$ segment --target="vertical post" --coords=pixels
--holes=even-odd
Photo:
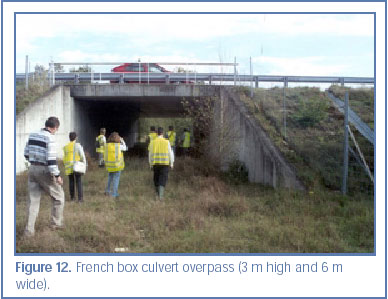
[[[346,195],[347,191],[347,187],[348,169],[348,146],[349,148],[348,139],[348,112],[349,98],[349,94],[347,91],[345,94],[345,101],[344,112],[345,116],[344,121],[344,151],[343,172],[342,194]]]
[[[197,74],[196,69],[196,64],[194,64],[194,85],[196,85],[196,72]]]
[[[52,60],[50,63],[50,72],[51,76],[50,85],[53,86],[55,85],[55,70],[54,63]]]
[[[188,82],[188,65],[186,62],[186,85]]]
[[[147,82],[149,86],[149,61],[147,64]]]
[[[344,77],[341,77],[340,80],[341,87],[344,87],[345,83],[344,85]]]
[[[141,69],[141,63],[139,62],[141,62],[140,58],[138,59],[139,65],[139,85],[141,82],[141,71],[140,73]]]
[[[253,98],[253,73],[252,60],[250,56],[250,58],[250,97]]]
[[[25,68],[25,90],[28,90],[28,82],[29,78],[28,67],[28,55],[26,55]]]
[[[286,89],[288,86],[288,78],[286,77],[284,77],[283,98],[283,114],[284,132],[284,137],[286,140],[287,136],[287,132],[286,127],[287,129],[287,125],[286,116],[287,118],[286,111]]]
[[[236,57],[234,57],[234,86],[236,86],[236,75],[237,71],[236,66]]]

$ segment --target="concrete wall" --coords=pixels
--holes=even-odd
[[[49,116],[55,116],[59,118],[60,123],[60,127],[56,135],[58,157],[63,158],[63,153],[62,148],[68,141],[68,134],[72,129],[71,125],[74,123],[74,104],[73,100],[70,96],[70,90],[68,87],[56,86],[46,95],[34,102],[16,117],[16,172],[18,173],[26,170],[24,154],[24,148],[30,133],[38,130],[44,127],[45,122]]]
[[[261,183],[275,187],[282,187],[300,189],[304,189],[302,183],[298,180],[294,171],[271,141],[254,117],[249,112],[236,93],[229,87],[225,87],[220,90],[220,99],[215,102],[214,127],[211,135],[212,153],[211,151],[212,159],[220,163],[221,169],[227,170],[230,162],[236,159],[244,163],[248,169],[249,181]]]
[[[250,182],[257,182],[277,187],[287,187],[299,189],[303,189],[303,185],[298,180],[292,168],[285,160],[253,116],[249,113],[237,94],[233,93],[233,87],[177,85],[159,86],[145,85],[139,86],[130,84],[122,85],[112,85],[102,86],[98,85],[56,86],[46,95],[36,101],[16,117],[16,172],[25,171],[24,147],[30,133],[44,127],[45,120],[50,116],[57,116],[61,123],[59,130],[56,135],[58,157],[62,158],[63,153],[62,148],[68,141],[68,133],[75,130],[78,135],[78,140],[92,156],[95,151],[94,143],[101,124],[101,119],[105,118],[110,119],[111,114],[118,117],[118,124],[125,124],[129,129],[123,130],[127,144],[130,148],[136,140],[138,127],[138,114],[134,113],[130,114],[125,113],[121,115],[103,110],[103,117],[96,114],[95,107],[96,103],[83,101],[88,97],[96,98],[110,94],[113,102],[109,105],[110,109],[122,109],[115,104],[114,94],[121,98],[139,93],[139,97],[151,94],[155,97],[162,96],[170,92],[172,97],[180,97],[192,95],[205,96],[216,96],[213,129],[210,137],[211,147],[209,154],[215,162],[219,163],[220,167],[226,171],[230,162],[236,159],[243,162],[248,168]],[[71,94],[77,95],[77,99],[72,98]]]
[[[219,86],[201,85],[179,84],[181,85],[151,84],[99,84],[95,85],[87,84],[71,85],[71,96],[76,97],[91,97],[95,98],[104,97],[155,97],[153,96],[161,97],[165,96],[174,97],[189,97],[210,96],[218,94],[220,88]]]

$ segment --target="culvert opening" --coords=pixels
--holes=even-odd
[[[79,141],[90,155],[95,156],[95,139],[98,134],[101,127],[106,127],[106,138],[111,132],[116,131],[123,137],[129,149],[140,146],[143,143],[151,125],[156,127],[161,126],[167,131],[169,125],[173,125],[178,135],[183,131],[183,127],[191,125],[183,117],[184,110],[181,102],[183,98],[175,97],[169,97],[113,98],[100,99],[74,98],[74,113],[75,125],[73,130],[77,132]]]

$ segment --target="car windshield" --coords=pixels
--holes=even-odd
[[[149,72],[160,72],[158,73],[163,72],[161,68],[158,66],[150,66],[149,68]]]

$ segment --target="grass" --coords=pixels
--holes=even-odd
[[[28,90],[25,90],[25,83],[16,83],[16,113],[17,115],[21,112],[25,110],[28,106],[42,96],[44,96],[50,89],[49,83],[45,75],[40,76],[36,76],[35,80],[30,80]]]
[[[40,211],[36,224],[36,234],[34,238],[23,238],[23,232],[26,221],[27,183],[27,173],[19,174],[16,179],[16,252],[114,253],[116,248],[124,248],[125,252],[140,253],[279,253],[311,253],[374,252],[374,209],[373,202],[360,196],[344,197],[336,192],[326,191],[296,192],[288,190],[277,190],[257,184],[230,182],[227,177],[210,170],[205,161],[178,157],[174,169],[170,172],[165,201],[156,201],[153,192],[152,173],[149,169],[146,158],[127,158],[126,167],[121,176],[119,190],[120,196],[117,200],[103,195],[108,173],[103,169],[99,169],[94,161],[90,161],[88,171],[83,180],[85,202],[81,204],[66,201],[64,213],[65,229],[60,231],[50,231],[49,224],[51,203],[46,195],[42,197]],[[65,178],[66,200],[68,200],[68,182]]]
[[[344,139],[343,116],[333,105],[327,96],[317,88],[299,87],[286,89],[286,137],[284,127],[283,96],[283,89],[275,87],[271,89],[255,89],[253,101],[243,94],[245,90],[241,90],[241,98],[251,112],[257,119],[270,138],[296,170],[298,176],[308,189],[320,189],[341,190],[343,162],[343,147]],[[373,199],[374,187],[367,174],[354,157],[350,154],[349,165],[348,192],[352,196],[362,193],[366,198]],[[373,130],[374,124],[374,112],[373,108],[374,94],[373,89],[348,89],[350,96],[350,105]],[[374,169],[374,147],[351,125],[352,130],[372,173]],[[344,89],[333,87],[335,94],[341,97],[344,93]],[[357,151],[351,139],[348,144]]]

